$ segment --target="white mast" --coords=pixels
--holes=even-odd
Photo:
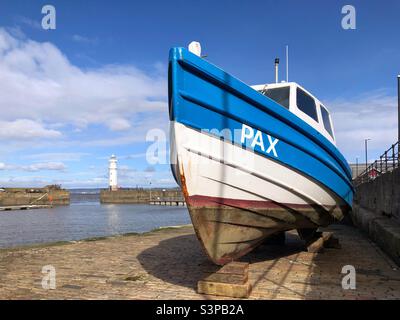
[[[288,79],[289,71],[289,55],[288,57],[289,52],[288,45],[286,45],[286,82],[289,82],[289,77]]]
[[[117,159],[115,155],[112,155],[109,160],[109,186],[110,190],[114,190],[113,191],[118,189],[117,180]]]

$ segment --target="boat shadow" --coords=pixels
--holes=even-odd
[[[196,288],[198,279],[199,281],[205,274],[217,271],[218,267],[208,260],[201,248],[197,238],[193,233],[188,235],[181,235],[160,241],[158,244],[143,251],[137,257],[139,262],[147,273],[167,283],[192,288]]]
[[[196,290],[198,281],[205,277],[206,275],[217,271],[221,267],[212,263],[207,257],[200,246],[199,242],[193,233],[188,235],[181,235],[163,240],[156,245],[145,250],[137,256],[139,262],[147,273],[167,283],[175,285],[182,286]],[[285,245],[275,245],[269,244],[260,246],[245,256],[238,260],[251,263],[274,261],[278,259],[297,254],[304,250],[303,242],[295,235],[288,234]],[[255,284],[263,279],[261,274],[259,279],[255,279]]]

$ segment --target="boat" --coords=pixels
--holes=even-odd
[[[182,47],[175,47],[169,51],[168,80],[168,100],[170,123],[170,152],[171,170],[176,181],[181,187],[196,234],[205,252],[215,264],[222,265],[241,257],[269,239],[286,231],[296,229],[301,238],[307,240],[316,234],[317,229],[342,219],[352,208],[353,189],[350,167],[337,147],[331,115],[327,107],[308,91],[294,81],[250,86],[209,62],[204,58]]]

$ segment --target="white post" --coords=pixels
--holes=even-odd
[[[279,58],[276,58],[275,61],[275,83],[278,83],[279,79],[278,78],[278,70],[279,62]]]
[[[112,155],[109,160],[109,184],[110,190],[114,191],[118,189],[117,178],[117,160],[115,155]]]
[[[188,49],[189,51],[200,57],[201,57],[201,44],[199,42],[193,41],[189,44]]]
[[[398,84],[398,142],[400,145],[400,75],[397,76]],[[400,160],[400,149],[398,144],[398,156]]]

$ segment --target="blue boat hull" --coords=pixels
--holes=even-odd
[[[169,111],[171,123],[171,163],[174,176],[183,189],[196,232],[207,253],[214,262],[221,264],[241,256],[259,244],[267,237],[277,232],[293,229],[313,229],[340,219],[351,209],[353,193],[350,168],[344,158],[334,145],[312,127],[272,100],[262,95],[222,70],[182,48],[174,48],[170,50],[169,65]],[[227,160],[223,153],[217,155],[219,150],[228,150],[249,163],[240,164],[235,160]],[[210,160],[210,164],[201,163],[202,158]],[[240,178],[234,176],[239,172]],[[249,136],[253,139],[243,139]]]

